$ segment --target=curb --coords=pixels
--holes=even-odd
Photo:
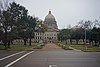
[[[74,50],[77,51],[82,51],[80,50],[79,50],[69,46],[69,48]]]

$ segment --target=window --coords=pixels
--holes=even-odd
[[[56,39],[56,37],[53,38]]]
[[[56,34],[53,35],[56,36]]]
[[[36,33],[35,34],[36,36]]]
[[[37,37],[34,38],[37,39]]]

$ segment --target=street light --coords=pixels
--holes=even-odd
[[[86,39],[87,41],[86,37],[87,33],[86,35],[86,27],[85,30],[85,45],[87,50]]]
[[[88,27],[88,21],[85,21],[84,28],[85,26],[85,46],[87,50],[86,40],[87,42],[87,35],[86,30]]]

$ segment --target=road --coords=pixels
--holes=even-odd
[[[36,51],[23,51],[19,53],[19,52],[15,51],[7,51],[9,52],[3,51],[4,52],[0,51],[0,58],[6,57],[7,56],[13,54],[15,54],[15,55],[11,57],[1,60],[0,61],[0,67],[100,67],[100,52],[84,52],[72,50],[64,50],[54,44],[47,44],[42,50]],[[18,53],[19,54],[16,54],[14,53]]]

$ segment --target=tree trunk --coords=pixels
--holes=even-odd
[[[100,46],[100,40],[99,42],[99,48]]]
[[[92,48],[92,42],[93,41],[89,40],[89,44]]]
[[[83,39],[83,43],[85,46],[85,39]]]
[[[5,28],[5,33],[4,33],[5,35],[4,40],[4,45],[6,50],[7,48],[7,28]]]
[[[95,39],[95,46],[97,46],[97,41]]]
[[[24,45],[26,45],[26,41],[28,40],[24,39]]]
[[[68,44],[67,41],[66,39],[66,44]]]
[[[11,40],[11,44],[13,44],[13,40]]]
[[[29,44],[31,47],[31,35],[30,33]]]
[[[10,39],[8,42],[8,48],[10,48]]]
[[[76,43],[78,46],[78,41],[80,40],[76,39]]]
[[[70,44],[72,44],[72,39],[70,39]]]

